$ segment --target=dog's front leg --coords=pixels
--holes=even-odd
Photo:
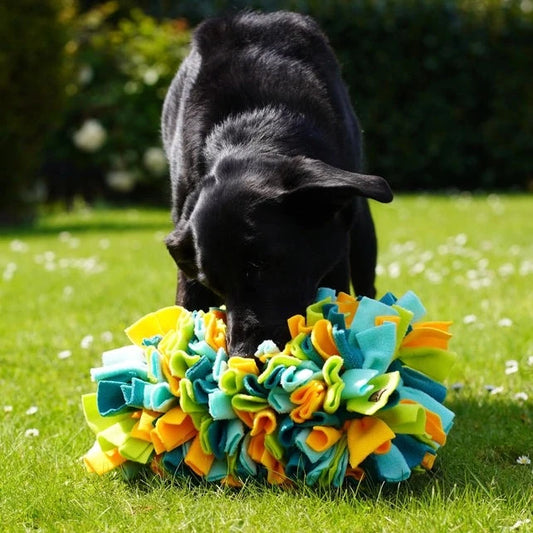
[[[358,199],[359,205],[355,215],[351,233],[350,254],[350,264],[352,284],[356,295],[374,298],[376,294],[375,281],[375,272],[377,260],[377,243],[375,230],[368,203],[365,199]]]
[[[320,282],[320,286],[332,288],[339,292],[341,291],[349,293],[350,289],[350,274],[349,261],[347,256],[344,256]]]

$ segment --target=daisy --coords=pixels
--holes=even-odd
[[[476,322],[477,320],[477,319],[476,315],[472,314],[468,314],[470,315],[466,315],[463,319],[463,323],[466,324],[471,324]]]
[[[87,335],[81,340],[80,344],[81,348],[85,349],[89,349],[91,346],[94,340],[94,337],[91,335]]]
[[[518,372],[519,368],[518,363],[518,361],[514,360],[509,360],[505,362],[505,373],[506,375],[510,375]]]

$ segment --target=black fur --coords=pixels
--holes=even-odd
[[[244,13],[235,17],[206,20],[195,32],[191,52],[178,71],[165,100],[162,123],[163,141],[171,169],[175,229],[167,239],[167,245],[178,266],[177,303],[191,309],[204,309],[226,302],[228,314],[228,338],[230,354],[253,355],[259,341],[271,338],[281,347],[287,339],[286,318],[303,311],[312,300],[318,286],[324,285],[348,292],[351,278],[356,293],[375,296],[376,237],[366,197],[388,203],[393,196],[384,178],[361,174],[361,134],[332,50],[315,22],[309,17],[287,12],[269,14]]]

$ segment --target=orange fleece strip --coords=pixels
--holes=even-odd
[[[355,419],[348,422],[347,435],[349,454],[349,463],[352,468],[359,466],[364,459],[390,441],[396,436],[386,423],[375,417],[364,417],[360,419]]]
[[[206,476],[209,472],[214,461],[215,457],[214,455],[205,453],[201,446],[199,433],[194,439],[183,461],[197,474],[201,476]]]
[[[186,442],[192,438],[198,433],[190,416],[183,411],[180,406],[173,408],[159,418],[157,420],[155,427],[151,432],[151,439],[153,443],[156,454],[162,453],[165,451],[169,451]]]
[[[322,452],[330,448],[339,441],[342,436],[342,431],[330,426],[314,426],[306,441],[310,448],[318,452]]]
[[[308,419],[312,418],[313,414],[322,407],[327,390],[326,386],[323,381],[315,380],[311,380],[305,385],[299,388],[292,393],[290,397],[291,402],[298,406],[290,412],[290,416],[293,421],[297,423],[301,423]]]
[[[327,359],[333,355],[338,355],[338,349],[333,338],[332,331],[332,325],[330,321],[325,319],[320,319],[315,324],[311,333],[311,340],[314,348],[316,349],[323,359]]]

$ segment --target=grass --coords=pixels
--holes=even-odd
[[[411,288],[423,298],[429,318],[455,320],[453,346],[460,356],[448,383],[453,386],[446,404],[458,414],[448,442],[439,455],[436,474],[416,476],[401,485],[377,486],[364,483],[335,490],[310,489],[300,486],[288,491],[252,483],[237,491],[180,479],[172,483],[151,477],[128,483],[113,475],[98,478],[87,474],[78,460],[94,440],[80,413],[80,394],[94,390],[88,376],[90,368],[99,364],[100,352],[126,343],[121,330],[145,313],[172,302],[176,272],[161,242],[170,225],[166,211],[146,210],[83,211],[45,216],[35,229],[0,232],[1,371],[0,428],[0,530],[5,531],[272,531],[344,531],[387,532],[420,530],[425,532],[533,530],[533,466],[517,464],[518,456],[533,456],[533,327],[533,239],[532,197],[522,196],[461,197],[402,196],[389,206],[372,205],[380,239],[378,291],[400,293]],[[491,394],[486,386],[498,387]]]

